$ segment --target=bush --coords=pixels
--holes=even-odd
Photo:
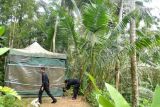
[[[0,99],[0,107],[23,107],[21,100],[18,100],[15,96],[8,94],[9,95],[4,95],[0,97],[1,101]]]
[[[0,107],[23,107],[22,103],[21,98],[17,93],[17,92],[12,89],[8,87],[1,87],[0,85],[0,96],[1,94],[0,99]]]
[[[98,103],[96,99],[96,94],[93,90],[87,97],[87,101],[91,104],[92,107],[98,107]]]

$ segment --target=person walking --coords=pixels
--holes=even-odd
[[[39,91],[38,98],[39,103],[42,104],[42,95],[44,91],[48,94],[48,96],[52,98],[52,102],[50,103],[56,103],[57,102],[57,98],[56,100],[53,95],[50,93],[49,84],[49,80],[48,76],[45,71],[45,67],[41,67],[40,69],[42,77],[42,84]]]

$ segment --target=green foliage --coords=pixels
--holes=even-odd
[[[9,49],[10,48],[5,48],[7,47],[3,48],[0,48],[0,56],[7,52]]]
[[[7,95],[0,96],[0,107],[23,107],[23,102],[22,104],[21,100],[19,100],[15,97],[9,94]]]
[[[2,36],[5,31],[5,27],[4,26],[0,26],[0,36]]]
[[[98,107],[99,105],[96,98],[96,93],[97,92],[93,91],[92,92],[91,91],[87,97],[87,101],[93,106],[91,107]]]
[[[143,48],[150,47],[152,43],[152,40],[149,38],[144,37],[143,39],[139,40],[136,41],[136,47],[137,49],[141,49],[143,46]]]
[[[123,97],[114,87],[107,83],[105,83],[105,85],[111,97],[114,101],[115,105],[115,107],[129,107],[129,105],[125,99]]]
[[[58,37],[59,36],[57,40],[58,42],[60,41],[63,42],[63,47],[66,47],[66,51],[68,49],[68,45],[72,44],[76,45],[75,46],[77,50],[77,40],[78,42],[77,32],[75,30],[75,26],[73,17],[70,16],[66,10],[63,9],[65,8],[59,8],[58,13],[58,14],[60,17],[60,22],[58,31],[59,31]],[[62,39],[60,38],[64,38],[64,40]],[[59,41],[58,40],[59,38]],[[74,42],[71,42],[72,41]]]
[[[2,41],[3,39],[2,35],[3,35],[5,31],[5,27],[4,26],[0,26],[0,47],[4,46],[3,45]]]
[[[99,103],[99,107],[130,107],[130,106],[127,102],[123,97],[114,87],[107,83],[105,83],[105,86],[107,91],[104,91],[102,95],[102,93],[100,93],[100,91],[96,91],[96,98],[98,103]],[[159,101],[160,97],[159,92],[160,94],[160,88],[158,85],[155,90],[153,99],[152,103],[150,107],[159,107],[160,103]],[[86,73],[89,77],[93,84],[94,85],[96,84],[94,79],[91,75]],[[97,90],[97,86],[93,86],[96,87],[96,90]],[[143,107],[143,105],[139,105],[142,107]],[[109,99],[110,98],[112,99]]]
[[[3,25],[5,25],[6,31],[6,32],[3,37],[6,39],[4,40],[3,41],[3,45],[9,47],[8,45],[12,45],[12,47],[24,47],[30,43],[32,39],[33,38],[39,36],[39,34],[35,33],[36,28],[38,30],[35,25],[36,25],[35,21],[33,18],[33,17],[35,18],[37,17],[35,12],[36,12],[37,9],[35,5],[35,0],[22,1],[20,0],[11,0],[13,1],[7,0],[1,0],[0,3],[0,10],[1,10],[0,14],[1,18],[0,19],[0,23]]]
[[[96,84],[96,82],[94,78],[93,79],[93,75],[92,77],[89,73],[85,73],[89,78],[92,82],[95,90],[96,90],[97,93],[101,93]]]
[[[106,106],[111,107],[130,107],[129,105],[119,92],[114,88],[110,85],[106,83],[105,82],[106,89],[107,91],[102,94],[101,92],[103,91],[99,91],[100,90],[97,88],[96,83],[94,79],[91,75],[86,73],[88,75],[94,86],[97,91],[96,92],[96,98],[99,104],[99,107],[108,107]],[[106,95],[108,96],[105,96]],[[112,99],[109,99],[110,98]]]
[[[117,2],[111,3],[112,0],[75,0],[75,3],[78,3],[79,11],[83,14],[82,19],[77,21],[77,19],[81,18],[77,12],[73,3],[71,0],[62,0],[62,6],[58,6],[55,1],[57,0],[52,0],[53,2],[48,4],[43,0],[11,0],[0,0],[0,23],[5,26],[5,34],[2,27],[0,27],[0,43],[7,47],[13,41],[13,48],[23,48],[35,41],[39,42],[43,46],[50,50],[52,49],[52,42],[54,30],[55,20],[58,15],[59,17],[59,21],[56,39],[56,48],[57,52],[67,52],[68,60],[68,69],[70,70],[73,77],[77,77],[83,80],[84,85],[83,90],[84,94],[89,86],[88,80],[84,80],[84,72],[86,71],[91,73],[94,77],[89,76],[93,83],[96,93],[92,94],[90,100],[96,107],[99,101],[99,106],[106,105],[121,105],[120,103],[121,101],[124,105],[126,104],[124,100],[121,96],[117,94],[120,99],[116,99],[114,89],[108,86],[109,88],[104,87],[104,80],[111,84],[115,84],[115,81],[113,77],[115,77],[115,63],[118,58],[120,60],[120,64],[119,69],[121,72],[121,83],[120,87],[121,91],[129,103],[131,98],[131,87],[129,69],[129,56],[128,54],[132,47],[129,42],[129,33],[127,28],[127,24],[129,23],[131,18],[136,19],[136,34],[137,36],[136,45],[138,62],[138,72],[140,80],[140,85],[151,90],[154,90],[155,86],[159,81],[159,71],[154,69],[148,70],[148,67],[145,66],[148,72],[143,73],[139,65],[140,64],[148,64],[152,66],[159,67],[160,61],[159,47],[160,43],[160,36],[158,31],[154,31],[150,28],[155,22],[158,23],[158,19],[154,22],[149,11],[144,7],[140,7],[133,11],[124,15],[122,21],[118,24],[118,17],[119,7]],[[0,60],[0,84],[3,85],[4,79],[4,58]],[[150,103],[150,99],[144,98],[142,104]],[[145,27],[141,28],[140,23],[143,19]],[[43,8],[45,12],[40,12],[39,8],[43,10]],[[83,22],[79,24],[80,20],[83,20]],[[96,85],[95,80],[98,80]],[[115,98],[118,102],[114,101]],[[80,6],[80,4],[84,6]],[[117,37],[122,36],[119,38]]]
[[[160,105],[160,100],[159,102],[160,96],[160,87],[158,85],[155,90],[153,99],[151,107],[159,107]]]
[[[109,43],[113,43],[111,42],[115,43],[112,41],[116,40],[117,37],[118,39],[119,34],[124,34],[124,32],[127,33],[129,32],[125,32],[125,28],[126,28],[128,23],[129,23],[132,18],[136,19],[141,16],[142,16],[141,11],[140,11],[137,9],[134,10],[126,14],[125,15],[122,19],[122,21],[118,23],[114,29],[112,31],[111,29],[111,34],[109,36],[109,40],[108,38]],[[120,35],[123,36],[125,35]]]
[[[83,22],[86,28],[90,31],[94,33],[100,30],[106,30],[107,24],[109,20],[109,16],[107,15],[105,6],[102,4],[102,1],[97,3],[99,3],[99,5],[97,4],[92,4],[94,3],[90,4],[86,4],[85,7],[83,14]]]
[[[151,107],[151,102],[149,98],[149,100],[147,99],[141,99],[140,101],[140,105],[138,106],[143,107]]]
[[[159,32],[155,31],[156,32],[150,32],[143,30],[136,30],[137,36],[139,36],[139,37],[136,42],[136,48],[137,50],[141,50],[145,48],[151,48],[156,47],[160,45],[160,37]]]
[[[11,107],[12,104],[12,107],[22,107],[23,106],[21,101],[15,98],[14,96],[10,95],[6,95],[2,97],[3,101],[3,106],[6,107]]]
[[[41,20],[42,18],[41,22],[39,19],[40,26],[41,25],[40,27],[44,29],[43,30],[47,35],[47,40],[45,40],[45,42],[47,46],[47,48],[52,49],[52,45],[54,30],[55,20],[58,20],[58,25],[57,29],[56,38],[56,51],[58,52],[62,52],[67,51],[69,46],[72,44],[74,44],[76,48],[77,44],[77,40],[78,42],[77,36],[77,32],[75,30],[75,23],[73,17],[74,16],[71,16],[69,12],[65,10],[65,8],[60,6],[56,4],[55,4],[50,7],[56,7],[55,9],[49,8],[49,10],[50,14],[46,15],[46,17],[42,17]],[[46,20],[46,25],[45,23]],[[58,16],[58,19],[57,18]]]
[[[21,96],[18,95],[17,92],[12,89],[8,87],[4,87],[0,86],[0,95],[1,93],[0,100],[0,107],[22,107]]]
[[[5,87],[0,86],[0,92],[1,92],[7,95],[11,95],[19,99],[20,100],[21,100],[21,96],[18,95],[16,91],[8,87],[4,86]]]
[[[102,95],[97,94],[97,100],[99,104],[99,107],[115,107],[113,103],[111,103],[111,101],[107,99]]]

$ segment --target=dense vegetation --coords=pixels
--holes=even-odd
[[[159,46],[160,44],[159,21],[160,21],[158,17],[152,15],[150,8],[145,7],[144,2],[132,0],[54,0],[46,2],[42,0],[0,0],[0,25],[5,28],[5,33],[0,34],[0,47],[23,48],[36,41],[49,51],[55,52],[66,53],[68,61],[68,72],[67,76],[71,78],[79,78],[81,81],[81,92],[93,106],[98,106],[98,102],[96,100],[96,95],[94,91],[93,86],[85,74],[87,72],[92,75],[96,82],[97,87],[105,92],[105,87],[104,83],[106,82],[116,87],[132,107],[151,107],[153,92],[160,81],[160,72],[159,68],[160,62]],[[3,85],[3,76],[4,56],[0,58],[0,85]]]

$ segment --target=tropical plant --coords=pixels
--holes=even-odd
[[[62,0],[62,4],[57,4],[57,0],[47,2],[44,0],[30,0],[26,1],[18,0],[1,0],[0,3],[0,24],[5,25],[5,33],[1,34],[0,39],[1,46],[10,46],[16,48],[23,48],[35,41],[39,42],[42,46],[51,51],[53,50],[53,36],[56,32],[55,44],[56,52],[66,53],[68,57],[68,70],[67,75],[74,78],[80,78],[82,84],[80,89],[85,96],[93,98],[89,102],[94,102],[96,97],[99,103],[110,104],[111,106],[115,105],[114,101],[111,97],[108,90],[104,92],[104,87],[110,87],[109,85],[105,86],[104,81],[111,84],[115,84],[115,76],[117,71],[120,78],[118,88],[119,86],[119,91],[130,104],[132,99],[131,100],[132,91],[131,87],[134,83],[131,83],[130,66],[131,68],[130,57],[134,52],[134,58],[137,57],[137,70],[140,88],[138,88],[140,92],[140,106],[146,106],[151,103],[152,92],[160,80],[159,77],[159,70],[158,70],[160,62],[159,47],[160,42],[159,27],[157,31],[153,30],[151,26],[156,25],[153,23],[158,23],[158,19],[151,17],[150,13],[147,8],[143,6],[141,2],[136,2],[136,9],[131,11],[127,10],[131,3],[129,0]],[[90,84],[84,75],[86,71],[92,74],[97,81],[97,87],[99,87],[98,95],[90,91],[92,88]],[[132,22],[131,19],[135,19],[134,25],[135,29],[132,29],[136,35],[136,42],[130,44],[129,36],[130,34],[128,24]],[[3,70],[4,68],[4,58],[1,57],[0,62],[0,84],[3,85],[4,79],[3,80],[4,74]],[[55,28],[57,16],[59,17],[57,26]],[[144,25],[142,28],[140,22],[144,21]],[[109,103],[105,98],[111,99]],[[120,9],[121,5],[125,8]],[[151,93],[146,95],[145,92]],[[120,2],[124,4],[119,5]],[[97,102],[94,104],[96,107]],[[126,3],[128,7],[126,8]]]
[[[102,95],[102,90],[99,90],[94,79],[90,74],[86,73],[86,74],[92,82],[93,85],[95,90],[96,90],[96,97],[98,104],[99,102],[99,107],[130,107],[130,106],[120,93],[111,85],[107,83],[105,83],[105,92],[104,90]],[[159,101],[160,95],[159,96],[160,91],[160,87],[158,85],[155,89],[154,95],[151,106],[149,107],[159,107],[160,103]]]
[[[0,86],[0,96],[1,94],[0,99],[0,106],[3,107],[11,107],[12,104],[12,107],[22,107],[21,96],[18,95],[17,92],[12,89],[8,87],[4,87]]]
[[[2,35],[3,35],[5,31],[5,27],[4,26],[0,26],[0,47],[3,47],[3,39]]]
[[[21,96],[18,95],[16,91],[8,87],[4,86],[5,87],[0,86],[0,92],[3,94],[8,95],[8,94],[13,96],[19,99],[20,100],[21,100]]]
[[[2,36],[2,34],[3,34],[5,30],[4,26],[0,26],[0,36]]]

